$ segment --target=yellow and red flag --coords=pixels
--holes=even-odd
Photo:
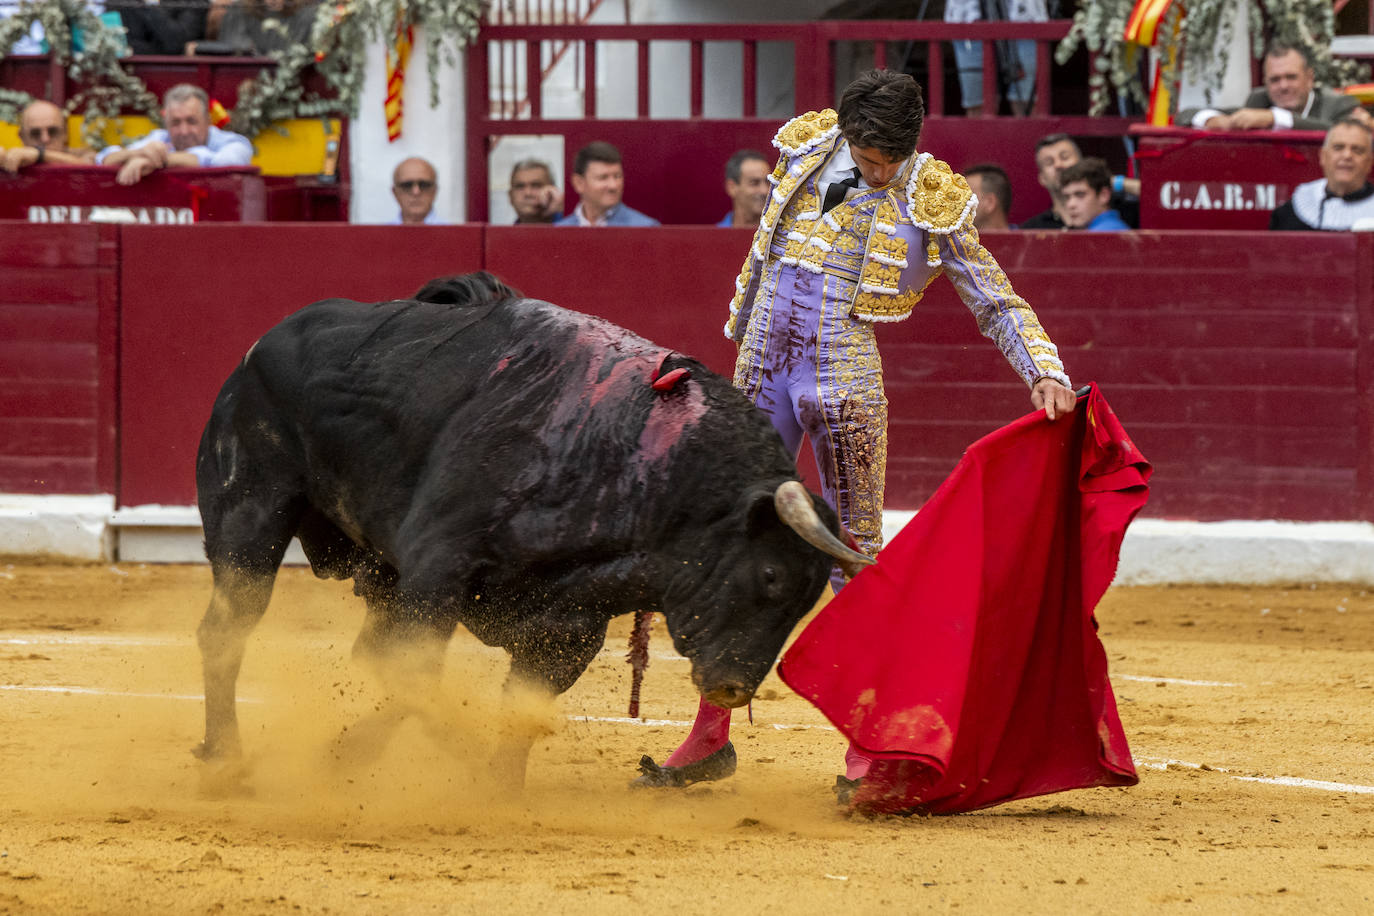
[[[1164,60],[1157,65],[1149,101],[1147,124],[1158,126],[1168,125],[1171,121],[1172,87],[1163,75],[1177,73],[1180,15],[1169,17],[1170,12],[1183,13],[1182,4],[1175,5],[1175,0],[1137,0],[1127,21],[1123,37],[1126,42],[1144,47],[1162,48],[1160,52]]]
[[[216,127],[223,128],[228,125],[230,118],[230,114],[217,99],[211,99],[208,113],[211,124]]]
[[[393,46],[388,48],[386,56],[387,78],[387,89],[385,101],[385,110],[388,140],[393,143],[401,136],[403,121],[403,94],[405,79],[405,73],[413,43],[413,27],[409,24],[398,27]]]

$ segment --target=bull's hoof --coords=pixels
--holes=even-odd
[[[223,799],[251,797],[256,793],[250,782],[251,768],[245,761],[236,758],[228,760],[207,760],[205,766],[198,768],[198,790],[201,797],[209,799]]]
[[[200,760],[208,763],[238,760],[242,756],[241,749],[237,741],[212,743],[207,740],[199,743],[191,749],[191,753]]]
[[[849,805],[854,794],[862,785],[864,779],[850,779],[843,775],[837,775],[835,784],[832,788],[838,805]]]
[[[643,756],[639,764],[640,776],[631,782],[631,788],[683,788],[698,782],[720,780],[733,775],[737,766],[737,755],[732,743],[728,742],[718,750],[698,761],[680,766],[660,766],[648,755]]]

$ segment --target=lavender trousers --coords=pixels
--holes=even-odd
[[[882,511],[887,451],[888,402],[883,389],[882,368],[872,324],[848,317],[855,277],[807,271],[771,258],[764,270],[737,360],[734,385],[766,412],[792,454],[798,454],[804,435],[810,440],[822,483],[823,496],[865,552],[873,556],[882,545]],[[831,578],[837,592],[844,582],[837,570]]]

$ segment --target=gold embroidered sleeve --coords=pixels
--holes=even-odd
[[[1072,387],[1056,348],[1028,303],[1016,293],[1002,268],[980,242],[977,231],[970,226],[943,236],[942,249],[944,267],[962,300],[975,316],[981,333],[995,343],[1012,366],[1028,385],[1044,377],[1053,378],[1066,386]]]

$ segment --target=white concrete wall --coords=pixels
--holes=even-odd
[[[350,221],[357,223],[388,223],[398,218],[399,209],[391,191],[391,175],[397,163],[413,155],[427,159],[437,168],[439,187],[434,209],[446,223],[459,223],[466,219],[466,173],[464,165],[464,148],[466,107],[465,76],[461,54],[457,68],[444,67],[441,71],[441,94],[438,108],[429,107],[428,51],[425,33],[417,28],[414,47],[407,69],[404,94],[405,116],[402,135],[395,143],[388,143],[384,105],[386,85],[385,48],[379,41],[368,49],[359,115],[349,125],[351,188]]]
[[[1214,87],[1204,81],[1189,81],[1186,58],[1184,77],[1180,85],[1177,108],[1181,110],[1217,106],[1231,107],[1243,102],[1252,87],[1252,53],[1249,30],[1247,0],[1235,0],[1230,15],[1233,31],[1227,48],[1228,54],[1226,67],[1221,73],[1220,86]],[[1203,69],[1205,73],[1215,74],[1218,69],[1214,66]]]
[[[800,22],[813,20],[832,5],[834,0],[757,0],[749,3],[684,0],[628,0],[631,20],[635,25],[737,22]],[[689,110],[689,90],[685,79],[690,67],[689,47],[684,43],[654,42],[650,54],[650,115],[655,118],[685,118]],[[603,42],[598,45],[597,111],[603,117],[632,117],[637,109],[636,83],[637,51],[632,43]],[[741,117],[742,58],[738,46],[712,43],[704,49],[705,82],[703,104],[706,117]],[[758,117],[782,120],[793,114],[793,50],[788,44],[766,43],[758,47],[757,65],[761,90],[756,102]],[[625,2],[610,2],[600,8],[591,21],[597,24],[625,24]]]
[[[94,561],[106,560],[113,556],[112,530],[109,524],[114,507],[114,496],[105,494],[88,496],[0,494],[0,555],[61,558]]]

